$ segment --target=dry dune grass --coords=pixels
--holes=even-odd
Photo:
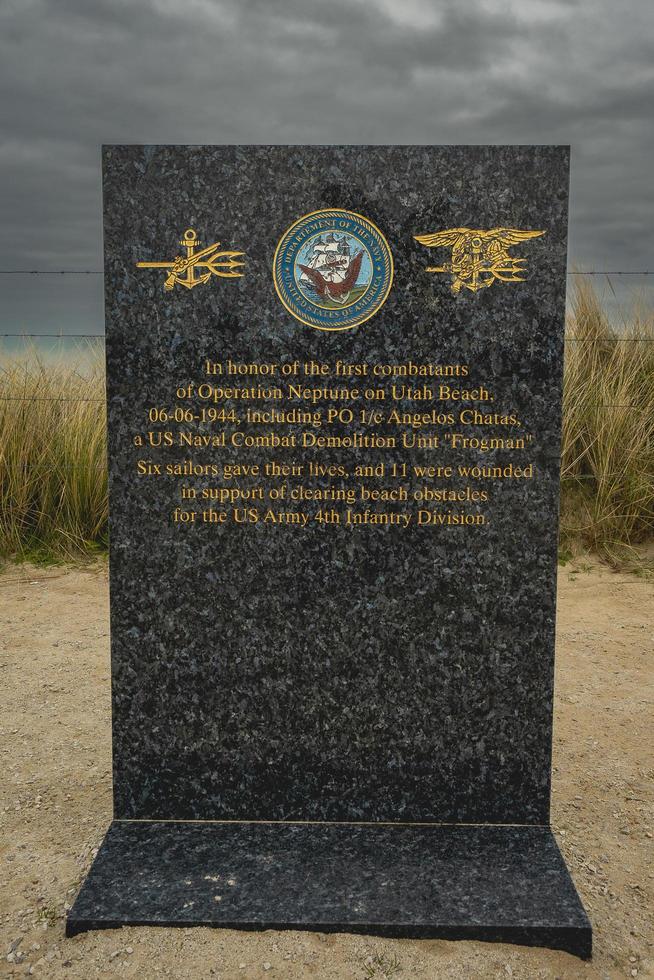
[[[107,531],[107,486],[104,385],[99,353],[95,350],[90,371],[81,373],[75,367],[45,365],[34,352],[22,359],[0,363],[0,555],[43,561],[78,557],[105,548]]]
[[[634,313],[619,331],[610,324],[593,289],[583,281],[574,292],[565,368],[562,489],[562,550],[570,550],[579,542],[615,562],[654,533],[654,318]],[[81,372],[72,366],[45,366],[35,353],[21,360],[0,360],[0,556],[45,561],[79,557],[107,546],[107,491],[104,388],[100,351],[96,351],[93,370]]]
[[[564,540],[581,539],[586,546],[615,561],[627,556],[630,548],[646,540],[654,531],[654,320],[651,313],[643,315],[636,312],[618,331],[610,325],[592,288],[583,282],[575,289],[569,326],[564,379],[562,466],[562,535]]]

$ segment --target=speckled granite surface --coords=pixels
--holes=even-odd
[[[199,925],[252,929],[308,929],[325,932],[345,931],[390,936],[471,939],[548,946],[586,957],[591,953],[591,931],[551,832],[543,827],[408,827],[287,824],[255,824],[116,822],[108,833],[91,872],[68,919],[67,934],[124,924]]]
[[[111,147],[104,152],[104,177],[111,518],[111,614],[115,809],[119,818],[548,822],[558,491],[559,420],[566,251],[568,148],[531,147]],[[148,430],[145,413],[149,405],[171,406],[176,385],[199,379],[204,358],[248,361],[293,359],[470,363],[470,383],[484,383],[496,393],[496,405],[519,412],[535,443],[530,453],[540,474],[532,482],[495,483],[487,527],[450,528],[244,527],[207,525],[190,529],[172,525],[167,514],[179,501],[179,482],[136,477],[136,459],[212,461],[212,452],[173,447],[151,455],[131,446],[133,433]],[[328,334],[300,324],[280,305],[270,275],[276,243],[295,218],[324,207],[343,207],[366,215],[384,232],[393,253],[396,277],[388,300],[377,316],[352,331]],[[500,225],[548,232],[514,252],[528,259],[529,280],[452,296],[449,276],[426,274],[426,266],[449,259],[449,251],[427,249],[412,236],[455,226],[489,228]],[[246,250],[246,275],[194,289],[163,291],[161,270],[136,270],[136,260],[169,258],[180,252],[179,237],[191,225],[205,243]],[[278,458],[354,463],[357,450],[279,450]],[[435,461],[509,461],[502,454],[460,455],[447,452]],[[365,462],[392,461],[394,453],[366,450]],[[434,462],[434,452],[415,451],[413,462]],[[229,448],[219,458],[233,461],[243,454]],[[489,434],[470,425],[469,435]]]
[[[375,932],[391,935],[470,937],[549,945],[588,956],[591,929],[548,828],[549,815],[560,422],[567,223],[568,150],[556,147],[130,147],[104,150],[105,247],[111,534],[111,626],[115,821],[68,919],[68,933],[124,923],[202,924]],[[496,411],[517,413],[534,442],[520,458],[494,452],[280,449],[271,454],[279,462],[454,464],[534,463],[535,480],[493,482],[485,526],[462,527],[205,525],[182,527],[169,518],[179,499],[179,480],[136,476],[136,461],[212,463],[216,451],[170,446],[151,451],[133,446],[133,434],[165,428],[146,421],[149,407],[172,408],[176,386],[201,381],[204,360],[469,364],[468,385],[492,389]],[[283,232],[302,215],[324,208],[348,208],[375,223],[388,241],[395,265],[394,284],[382,310],[358,328],[330,334],[299,323],[280,303],[272,283],[273,255]],[[527,259],[527,280],[453,295],[450,275],[425,272],[452,254],[424,247],[413,236],[459,227],[545,230],[514,254]],[[136,269],[136,261],[167,260],[180,253],[179,238],[191,226],[203,241],[247,253],[244,277],[164,291],[162,270]],[[220,462],[267,462],[271,452],[220,449]],[[255,824],[243,821],[339,821],[338,825]],[[395,405],[401,412],[426,408],[409,399]],[[403,826],[356,826],[355,821],[389,821]],[[469,437],[498,434],[472,424]],[[488,826],[406,826],[415,822]],[[186,481],[201,492],[206,478]]]

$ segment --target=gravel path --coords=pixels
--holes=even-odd
[[[111,819],[110,711],[107,568],[45,570],[11,565],[0,574],[0,677],[3,681],[0,729],[4,776],[0,793],[0,976],[89,977],[179,978],[183,980],[274,977],[358,980],[389,977],[405,980],[416,978],[591,978],[654,976],[653,892],[654,774],[654,586],[640,578],[582,564],[560,570],[553,825],[595,929],[595,957],[589,965],[559,952],[471,942],[418,941],[288,932],[241,933],[227,930],[130,928],[64,938],[63,919]]]

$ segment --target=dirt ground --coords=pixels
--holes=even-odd
[[[185,978],[353,978],[539,978],[602,978],[654,976],[654,872],[652,864],[654,747],[654,586],[643,579],[588,563],[560,569],[554,767],[553,826],[594,927],[595,954],[590,964],[554,951],[472,942],[419,941],[290,932],[242,933],[228,930],[129,928],[64,938],[64,919],[111,818],[110,708],[107,579],[104,564],[81,570],[49,570],[12,566],[0,573],[0,677],[3,681],[0,738],[4,758],[0,808],[0,976]]]

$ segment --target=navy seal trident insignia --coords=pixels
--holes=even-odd
[[[499,227],[487,231],[464,228],[447,229],[433,234],[414,236],[417,241],[429,247],[449,246],[452,250],[452,261],[441,266],[427,267],[425,271],[436,273],[450,273],[452,277],[452,291],[456,296],[463,288],[475,292],[496,282],[520,282],[525,280],[524,276],[526,259],[511,256],[508,252],[510,246],[546,234],[541,230],[524,230]]]

